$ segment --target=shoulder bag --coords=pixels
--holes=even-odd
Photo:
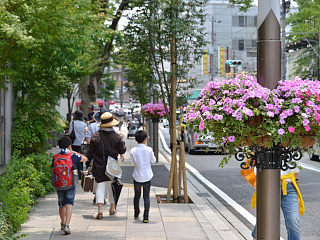
[[[72,126],[73,124],[72,131],[69,136],[72,142],[73,143],[76,137],[74,127],[74,121],[72,121]]]

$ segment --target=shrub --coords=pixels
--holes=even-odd
[[[27,220],[29,211],[37,202],[37,198],[43,196],[54,189],[51,185],[51,173],[50,169],[51,163],[51,157],[47,154],[31,154],[25,157],[21,157],[17,152],[14,153],[8,166],[7,166],[5,174],[0,177],[0,201],[3,207],[3,213],[2,217],[5,216],[4,221],[12,227],[0,230],[4,231],[8,231],[8,234],[16,232],[19,228],[21,224]]]

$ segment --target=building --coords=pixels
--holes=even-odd
[[[257,71],[257,24],[258,6],[251,7],[247,12],[241,12],[237,7],[233,8],[229,7],[229,1],[223,0],[210,0],[206,7],[207,16],[206,21],[204,26],[207,30],[206,39],[209,43],[204,49],[206,52],[203,57],[202,62],[198,64],[189,72],[189,76],[196,77],[205,82],[212,80],[218,76],[229,77],[228,72],[233,73],[239,73],[244,72],[251,75]],[[228,66],[225,60],[239,60],[241,64]]]

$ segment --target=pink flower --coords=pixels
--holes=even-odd
[[[288,128],[288,130],[291,134],[292,133],[295,131],[295,128],[291,126]]]
[[[194,134],[194,140],[197,140],[198,138],[197,134]]]
[[[310,131],[310,126],[305,126],[304,129],[305,127],[305,131]]]
[[[199,127],[200,130],[204,130],[205,126],[204,127],[204,122],[205,121],[201,120]]]
[[[235,136],[229,136],[228,139],[229,142],[234,142],[235,140]]]
[[[284,129],[280,128],[279,130],[278,128],[278,133],[279,135],[283,135],[285,133]]]

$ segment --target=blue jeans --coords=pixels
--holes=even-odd
[[[282,188],[281,191],[281,208],[283,212],[288,236],[288,240],[300,240],[300,234],[299,215],[299,211],[298,196],[293,184],[289,183],[287,185],[287,195],[283,195]],[[252,232],[252,237],[256,239],[256,226],[255,226]]]
[[[138,216],[140,211],[139,205],[139,201],[141,196],[141,187],[143,187],[143,191],[144,207],[144,219],[148,219],[149,212],[150,206],[150,194],[151,180],[147,182],[138,182],[134,181],[134,193],[135,191],[134,198],[134,207],[135,215]]]

